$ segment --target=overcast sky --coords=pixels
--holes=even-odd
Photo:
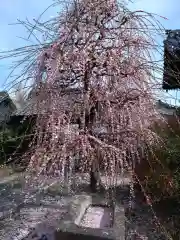
[[[1,32],[0,37],[0,51],[4,50],[8,50],[19,47],[26,44],[25,41],[17,37],[22,37],[27,38],[27,32],[22,26],[16,25],[9,25],[9,24],[17,22],[17,19],[24,20],[27,18],[30,20],[37,19],[40,14],[50,5],[53,3],[52,0],[29,0],[31,1],[23,0],[0,0],[0,28]],[[139,10],[143,10],[160,15],[167,18],[168,20],[161,18],[160,20],[164,27],[168,29],[180,29],[180,8],[178,0],[134,0],[135,4],[131,5],[131,8]],[[1,88],[3,83],[8,73],[8,61],[0,61],[0,86]],[[57,7],[55,8],[50,8],[43,17],[43,19],[48,19],[53,16],[57,15],[58,9]]]

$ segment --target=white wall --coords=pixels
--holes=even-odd
[[[161,114],[170,115],[174,115],[175,114],[175,110],[173,109],[168,109],[163,107],[159,107],[158,109]]]

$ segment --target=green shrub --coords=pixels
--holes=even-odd
[[[8,161],[8,160],[11,156],[15,158],[14,156],[21,156],[28,148],[29,142],[31,141],[33,132],[33,124],[31,124],[31,122],[27,120],[28,121],[26,121],[22,123],[16,124],[16,126],[11,125],[9,126],[7,125],[0,129],[0,164],[4,164],[3,163]]]

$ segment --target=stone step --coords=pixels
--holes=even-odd
[[[131,183],[131,179],[130,175],[125,175],[109,176],[103,175],[101,176],[100,177],[100,184],[103,188],[108,189],[113,187],[126,186],[130,184]]]

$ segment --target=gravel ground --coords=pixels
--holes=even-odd
[[[19,179],[21,180],[7,182],[7,181],[0,184],[0,240],[21,240],[33,230],[30,230],[37,225],[40,233],[50,225],[51,233],[52,231],[52,225],[54,228],[58,218],[59,220],[66,211],[65,205],[68,204],[68,199],[60,198],[59,199],[50,197],[45,195],[43,191],[47,189],[47,184],[50,185],[56,180],[54,179],[50,179],[46,180],[40,191],[39,192],[37,181],[34,181],[34,186],[28,186],[24,184],[24,179]],[[52,239],[52,233],[50,238],[50,235],[48,239],[51,239]],[[31,239],[30,235],[27,239]]]
[[[134,210],[132,214],[131,215],[127,217],[126,228],[127,240],[141,239],[146,240],[162,240],[169,239],[166,234],[163,234],[163,231],[161,226],[160,228],[156,220],[155,220],[151,210],[146,206],[143,206],[142,204],[140,205],[136,205]]]
[[[62,210],[43,207],[26,207],[21,209],[18,215],[14,215],[11,219],[8,218],[3,221],[3,227],[0,232],[1,238],[3,240],[20,240],[25,238],[26,239],[32,239],[32,236],[36,234],[39,238],[44,232],[46,235],[49,234],[49,239],[53,239],[53,234],[52,234],[55,230],[55,224],[57,219],[64,213]],[[38,231],[33,230],[34,228],[38,229]]]
[[[59,178],[59,183],[57,183],[57,179],[53,178],[49,178],[45,181],[43,176],[41,179],[37,179],[35,185],[30,187],[30,181],[28,187],[25,187],[24,182],[13,181],[13,184],[5,183],[0,185],[0,240],[21,240],[23,239],[21,235],[28,235],[32,227],[33,229],[37,224],[40,232],[42,232],[45,227],[47,229],[46,223],[51,226],[49,230],[52,234],[53,225],[55,227],[57,223],[57,219],[61,218],[67,210],[66,208],[71,198],[67,196],[62,197],[61,186],[60,188],[61,182]],[[127,217],[126,228],[126,240],[141,239],[158,240],[169,239],[161,234],[162,230],[158,230],[157,225],[150,210],[147,206],[143,206],[140,202],[134,205],[134,213],[130,216]],[[73,188],[81,191],[85,191],[89,188],[87,186],[88,178],[85,174],[81,177],[77,176],[72,184],[78,185],[78,188]],[[127,190],[123,192],[117,192],[117,200],[123,202],[126,207],[128,199]],[[38,191],[44,187],[47,190],[47,186],[52,184],[56,183],[50,197],[49,191]],[[51,233],[48,239],[53,240]],[[23,203],[26,198],[26,204]],[[28,240],[33,238],[29,236]],[[35,240],[40,238],[36,236]],[[39,188],[40,182],[42,182],[40,187]]]

